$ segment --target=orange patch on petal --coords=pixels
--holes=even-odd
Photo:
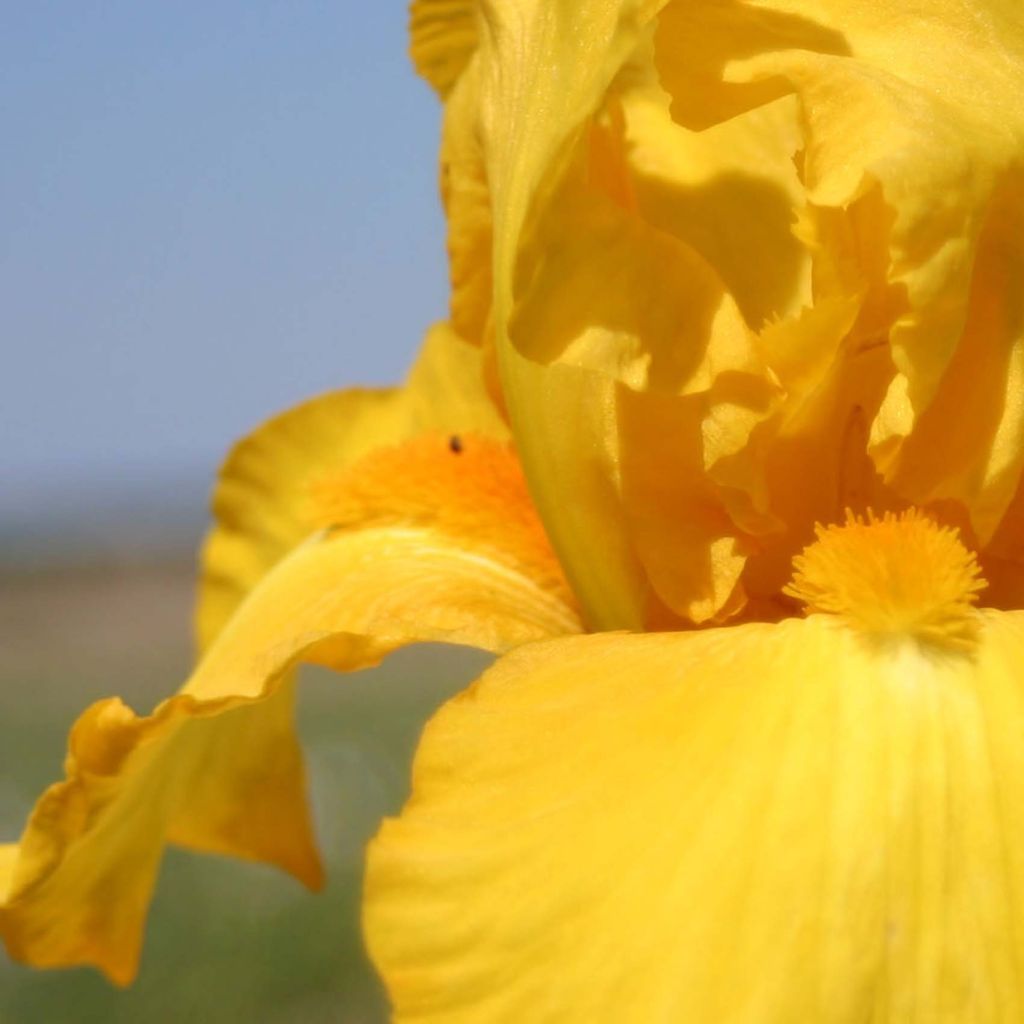
[[[350,467],[321,476],[310,486],[310,518],[316,528],[337,529],[371,525],[427,525],[476,548],[482,545],[575,608],[576,603],[531,498],[519,459],[512,444],[472,434],[448,435],[430,433],[391,448],[379,449]]]

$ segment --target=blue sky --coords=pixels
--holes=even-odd
[[[426,325],[445,314],[446,292],[442,218],[436,194],[437,103],[408,65],[403,0],[303,2],[140,3],[136,0],[61,2],[5,3],[0,19],[0,116],[4,152],[0,167],[0,333],[5,371],[0,379],[0,504],[48,500],[47,495],[209,475],[229,443],[261,418],[318,391],[354,383],[384,383],[400,378]]]

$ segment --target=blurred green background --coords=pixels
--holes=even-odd
[[[116,990],[92,970],[40,973],[0,960],[0,1023],[5,1024],[62,1024],[66,1022],[282,1022],[368,1024],[387,1020],[386,1003],[362,949],[358,921],[363,849],[384,814],[397,812],[407,792],[410,762],[417,738],[430,712],[477,674],[487,661],[478,653],[440,647],[422,647],[397,653],[378,669],[345,677],[308,669],[301,690],[300,715],[321,847],[329,866],[329,885],[316,895],[271,868],[174,850],[168,850],[150,917],[140,976],[129,991]],[[194,582],[192,560],[186,552],[108,551],[85,562],[64,551],[56,562],[0,567],[0,825],[5,839],[15,838],[39,789],[59,777],[67,730],[77,712],[92,700],[116,693],[139,711],[148,710],[182,681],[190,664],[190,613]]]

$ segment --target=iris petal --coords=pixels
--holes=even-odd
[[[1013,1021],[1024,1011],[1019,980],[1024,969],[1024,821],[1021,817],[1024,614],[985,612],[973,654],[951,654],[907,642],[879,646],[830,615],[686,634],[608,635],[548,642],[512,652],[429,724],[415,764],[413,797],[400,818],[386,823],[370,849],[365,919],[371,952],[386,979],[399,1021],[527,1021],[589,1024],[681,1020],[694,1022]]]
[[[478,0],[412,0],[409,6],[410,55],[419,74],[433,86],[442,97],[446,96],[464,69],[477,43]]]
[[[894,368],[874,416],[869,439],[872,457],[891,487],[915,504],[951,499],[964,503],[980,541],[987,542],[1014,493],[1021,470],[1021,417],[1015,395],[1024,330],[1019,291],[1006,285],[1022,266],[1020,169],[1024,160],[1024,111],[1017,99],[1024,88],[1024,25],[1017,6],[1007,0],[930,0],[910,7],[879,2],[779,0],[687,1],[667,4],[659,19],[654,52],[663,83],[673,96],[673,113],[684,125],[701,128],[792,92],[799,101],[805,134],[800,168],[811,206],[802,216],[806,236],[816,253],[816,300],[860,293],[863,308],[856,334],[890,346]]]

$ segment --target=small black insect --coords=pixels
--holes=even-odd
[[[457,435],[452,435],[449,439],[449,449],[454,454],[460,454],[463,450],[463,444],[461,438]]]

